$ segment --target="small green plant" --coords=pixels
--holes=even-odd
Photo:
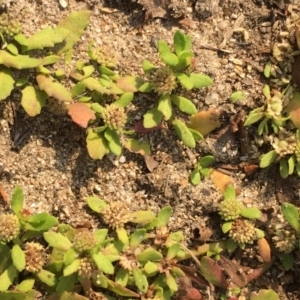
[[[29,211],[23,208],[24,204],[24,198],[22,188],[16,187],[13,192],[11,206],[13,213],[3,214],[0,220],[0,251],[1,255],[0,274],[0,292],[6,292],[14,283],[21,273],[27,276],[22,276],[23,281],[18,283],[16,287],[16,292],[9,292],[11,297],[17,297],[18,295],[32,297],[28,299],[33,299],[34,292],[32,289],[37,279],[50,287],[56,285],[56,279],[54,274],[45,269],[47,261],[46,248],[41,244],[32,239],[43,235],[41,234],[59,223],[56,218],[47,213],[40,213],[32,215]]]
[[[292,253],[295,249],[299,248],[300,224],[299,209],[292,204],[288,203],[284,203],[281,208],[283,218],[279,219],[279,222],[275,222],[274,231],[275,234],[272,238],[276,248],[282,253],[281,257],[284,268],[287,270],[292,268],[294,260]]]
[[[157,104],[145,113],[143,122],[144,128],[152,128],[160,124],[163,119],[171,122],[177,134],[184,144],[194,149],[197,140],[203,139],[200,133],[187,127],[185,123],[178,119],[174,118],[173,114],[174,106],[178,108],[181,112],[191,115],[197,113],[197,109],[192,101],[178,94],[180,89],[184,89],[188,90],[206,87],[212,84],[211,78],[205,75],[192,72],[193,53],[191,51],[191,39],[189,35],[185,35],[180,31],[176,31],[173,41],[174,47],[174,53],[169,47],[166,42],[162,40],[158,41],[157,45],[160,57],[165,66],[161,67],[157,67],[147,60],[143,60],[143,69],[148,78],[147,82],[139,88],[139,91],[146,92],[154,91],[159,97]]]
[[[256,240],[260,238],[264,237],[264,233],[259,229],[255,227],[254,220],[259,218],[261,214],[257,208],[246,208],[236,197],[235,188],[230,184],[226,189],[224,195],[224,199],[219,205],[219,213],[222,219],[225,221],[222,225],[222,229],[223,233],[228,233],[230,240],[229,238],[227,245],[229,250],[233,250],[238,246],[243,249],[247,243],[252,243]]]
[[[211,170],[210,166],[214,161],[214,157],[210,155],[206,155],[199,160],[195,167],[190,176],[190,180],[193,185],[198,185],[204,177],[208,176],[210,174]]]

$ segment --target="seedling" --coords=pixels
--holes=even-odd
[[[192,172],[190,176],[190,180],[193,185],[198,185],[201,181],[202,179],[210,174],[211,170],[212,169],[208,167],[214,162],[214,157],[210,155],[205,155],[207,156],[202,157],[197,164]]]
[[[246,243],[253,243],[253,241],[258,239],[264,237],[264,233],[259,229],[255,227],[254,220],[259,218],[261,214],[257,208],[246,208],[236,197],[235,188],[230,184],[226,189],[224,195],[224,200],[220,203],[219,208],[219,213],[221,217],[225,222],[223,223],[222,228],[223,233],[228,233],[230,238],[227,243],[227,247],[229,251],[232,251],[238,246],[243,249]]]
[[[3,214],[0,220],[0,251],[1,255],[0,278],[0,292],[7,291],[18,277],[20,273],[28,272],[30,276],[24,279],[17,287],[18,292],[33,294],[32,289],[36,279],[44,283],[49,286],[54,286],[56,283],[56,275],[43,268],[46,264],[46,249],[39,243],[27,240],[40,236],[46,231],[59,223],[56,218],[47,213],[42,213],[31,215],[29,211],[23,208],[24,202],[24,197],[22,189],[18,186],[14,190],[11,202],[11,206],[13,213],[9,214]],[[13,291],[11,297],[13,297]]]
[[[184,34],[180,31],[176,31],[173,41],[174,49],[174,53],[169,47],[166,42],[162,40],[158,41],[157,45],[161,60],[166,65],[163,67],[157,67],[147,60],[143,60],[143,69],[148,78],[148,82],[142,85],[138,91],[147,92],[154,91],[159,97],[158,102],[155,106],[148,110],[144,116],[143,124],[145,128],[152,128],[159,125],[163,119],[171,122],[177,134],[183,143],[189,147],[194,148],[197,140],[203,139],[201,134],[194,130],[187,127],[186,124],[178,119],[174,118],[173,114],[174,106],[178,108],[181,112],[191,115],[197,113],[197,109],[192,101],[182,96],[178,95],[178,88],[182,88],[188,90],[206,87],[212,84],[211,78],[205,75],[192,72],[193,53],[191,51],[191,40],[190,36]]]

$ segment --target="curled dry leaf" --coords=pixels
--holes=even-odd
[[[75,104],[71,104],[68,109],[68,113],[71,117],[74,122],[80,126],[84,128],[85,128],[88,126],[88,122],[91,120],[95,120],[96,118],[94,111],[84,103],[73,103]]]
[[[211,110],[199,112],[191,116],[189,122],[187,122],[187,126],[199,132],[204,136],[208,134],[212,131],[221,126],[221,122],[219,120],[221,113],[221,111],[216,109],[209,109]]]
[[[262,239],[258,239],[257,244],[258,242],[258,252],[259,254],[262,258],[264,262],[270,262],[271,260],[271,250],[269,244],[265,238],[260,238]]]
[[[210,177],[215,187],[222,193],[224,193],[228,185],[234,185],[235,183],[234,179],[231,177],[221,172],[214,170],[212,170],[210,174]]]
[[[0,186],[0,195],[6,204],[9,204],[9,200],[7,195],[5,191],[1,185]]]
[[[149,171],[151,172],[155,171],[153,170],[156,169],[159,163],[152,157],[154,156],[149,155],[145,155],[144,157],[146,165]]]

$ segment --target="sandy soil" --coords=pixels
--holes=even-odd
[[[76,226],[89,222],[94,229],[101,225],[101,220],[86,207],[86,197],[94,194],[108,201],[120,200],[126,202],[132,210],[149,209],[156,211],[166,205],[171,205],[175,211],[171,220],[172,230],[183,230],[188,244],[192,247],[202,243],[208,230],[208,240],[213,241],[223,237],[220,227],[220,218],[217,212],[217,205],[221,198],[221,194],[210,177],[195,187],[188,182],[188,177],[198,159],[204,154],[211,153],[216,157],[216,169],[223,170],[232,177],[240,193],[239,197],[245,204],[261,208],[268,216],[276,215],[282,202],[288,201],[297,205],[299,201],[299,181],[295,176],[283,181],[278,175],[277,166],[249,174],[244,167],[245,161],[255,165],[262,150],[255,141],[255,128],[235,133],[229,127],[234,116],[240,116],[242,120],[250,110],[263,104],[262,87],[267,83],[261,71],[271,55],[272,44],[278,39],[278,33],[284,25],[289,4],[300,5],[299,0],[289,1],[244,1],[240,0],[198,1],[171,0],[162,2],[161,7],[150,5],[151,1],[140,1],[143,5],[134,2],[118,0],[105,2],[93,0],[76,1],[34,0],[4,0],[1,4],[10,15],[21,23],[23,32],[29,35],[48,25],[53,25],[73,11],[87,9],[92,11],[90,24],[81,40],[75,47],[74,61],[87,58],[86,48],[89,42],[93,41],[115,55],[119,61],[118,69],[120,73],[142,75],[141,61],[148,58],[155,64],[160,64],[155,43],[160,38],[171,44],[174,32],[179,28],[191,36],[196,60],[196,70],[212,77],[215,82],[212,86],[190,95],[200,111],[212,108],[222,108],[223,112],[221,128],[211,134],[193,150],[187,148],[179,142],[174,132],[167,129],[156,131],[139,137],[150,142],[153,156],[159,164],[153,172],[149,171],[142,157],[124,150],[120,157],[107,156],[101,161],[94,161],[89,158],[85,145],[86,132],[72,122],[68,116],[57,114],[49,104],[38,117],[28,118],[19,105],[20,91],[13,92],[9,100],[0,102],[0,185],[9,196],[16,185],[22,186],[26,197],[26,206],[34,212],[50,211],[63,222]],[[271,268],[262,276],[242,289],[243,299],[249,299],[249,292],[271,287],[280,294],[280,299],[299,299],[297,263],[291,271],[285,272],[282,267],[280,261],[276,259]],[[256,245],[250,245],[245,251],[235,254],[243,265],[253,267],[259,265]],[[133,119],[138,121],[149,106],[148,100],[139,94],[135,103],[129,108]],[[246,96],[241,102],[233,103],[229,102],[230,95],[237,90],[243,90]],[[12,148],[12,134],[21,133],[25,137],[16,148]],[[219,289],[208,293],[203,291],[204,299],[219,299]],[[4,202],[0,202],[0,212],[8,210]],[[234,26],[244,28],[238,32],[229,32]],[[16,116],[13,115],[12,104],[16,107]],[[246,146],[247,154],[242,151]],[[63,9],[64,1],[68,5]],[[252,142],[246,142],[247,136]]]

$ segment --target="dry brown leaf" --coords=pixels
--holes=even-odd
[[[300,49],[300,20],[296,22],[295,27],[295,35],[296,41],[298,48],[299,51]]]
[[[215,170],[212,170],[211,174],[210,172],[210,177],[215,187],[222,193],[224,193],[228,185],[234,185],[235,183],[234,179],[231,177],[225,174]]]
[[[1,185],[0,186],[0,195],[6,204],[9,204],[9,200],[7,195],[5,191]]]
[[[149,171],[151,172],[155,171],[153,170],[156,169],[159,163],[152,157],[154,156],[149,155],[145,155],[145,157],[144,157],[146,165]]]
[[[269,244],[265,238],[261,238],[257,240],[258,246],[258,252],[259,254],[262,258],[264,262],[270,262],[271,260],[271,250]]]
[[[216,109],[211,109],[207,111],[202,111],[195,114],[190,117],[190,122],[187,122],[187,126],[199,132],[204,136],[208,134],[212,131],[221,126],[221,122],[219,120],[221,113],[221,111]]]

